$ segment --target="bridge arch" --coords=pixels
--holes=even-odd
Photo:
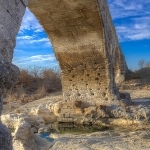
[[[28,6],[31,11],[37,18],[42,25],[49,37],[52,43],[56,57],[59,62],[60,67],[62,71],[62,80],[63,92],[64,100],[70,101],[79,100],[85,100],[91,102],[100,101],[106,103],[119,98],[119,93],[117,90],[115,83],[115,48],[119,46],[115,30],[111,21],[111,17],[105,0],[101,1],[94,0],[86,1],[87,0],[79,1],[66,1],[68,0],[60,1],[61,0],[50,1],[46,0],[42,1],[30,0]]]
[[[120,98],[118,90],[115,81],[115,72],[122,72],[123,78],[127,69],[124,59],[115,59],[118,54],[119,58],[123,58],[120,50],[118,41],[114,26],[113,25],[106,0],[34,0],[1,0],[0,3],[0,114],[1,114],[3,99],[3,94],[6,88],[10,87],[15,84],[19,75],[19,71],[17,67],[12,64],[13,52],[16,42],[16,36],[19,30],[24,13],[27,6],[39,20],[49,37],[53,45],[55,54],[60,66],[62,73],[63,96],[65,102],[84,101],[91,103],[110,104],[116,104]],[[2,124],[0,124],[0,132],[4,140],[0,148],[3,149],[11,149],[11,139],[10,135]],[[120,65],[121,61],[124,65]]]
[[[124,68],[119,67],[117,68],[115,67],[115,63],[120,64],[120,59],[116,58],[116,51],[119,45],[116,33],[111,18],[107,4],[105,0],[84,0],[80,1],[70,0],[50,0],[15,0],[12,4],[8,1],[2,1],[0,6],[2,13],[1,26],[2,26],[1,30],[3,37],[0,48],[1,48],[1,57],[4,62],[11,62],[13,55],[13,49],[15,45],[15,37],[18,32],[26,7],[27,6],[37,18],[45,30],[51,41],[54,49],[55,54],[60,66],[62,73],[62,78],[63,94],[64,100],[68,101],[81,100],[85,100],[91,102],[98,101],[102,103],[115,103],[112,101],[119,99],[119,93],[116,86],[115,81],[115,72]],[[122,53],[119,54],[122,56]]]

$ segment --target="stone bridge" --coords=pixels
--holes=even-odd
[[[62,75],[63,97],[66,102],[71,102],[76,100],[85,101],[92,103],[98,102],[104,104],[116,104],[120,96],[116,83],[122,82],[124,80],[127,69],[126,63],[123,55],[121,51],[115,29],[113,25],[108,6],[106,0],[28,0],[0,0],[0,90],[1,93],[0,110],[2,109],[3,94],[7,88],[12,86],[16,82],[19,75],[19,71],[17,67],[11,63],[12,61],[14,48],[16,43],[16,36],[19,30],[24,13],[27,6],[37,18],[45,30],[53,45],[55,55],[60,65]],[[10,145],[10,137],[3,124],[0,129],[0,138],[4,139],[0,141],[0,149],[6,150],[11,149]]]

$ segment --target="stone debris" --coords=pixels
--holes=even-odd
[[[43,139],[34,134],[33,134],[31,126],[28,122],[24,121],[20,123],[16,129],[15,132],[13,140],[13,149],[16,150],[49,150],[50,146],[51,148],[51,143],[47,141],[45,140],[47,139]]]

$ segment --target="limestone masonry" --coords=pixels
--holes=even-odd
[[[41,3],[41,1],[33,0],[29,0],[29,7],[30,9],[38,19],[43,26],[51,41],[52,42],[55,54],[61,68],[62,74],[62,80],[63,92],[64,100],[68,101],[81,100],[85,100],[90,102],[99,101],[107,103],[117,100],[119,96],[115,83],[115,78],[119,82],[125,78],[126,67],[124,57],[121,52],[116,33],[115,29],[112,23],[112,21],[107,4],[105,0],[84,0],[80,1],[70,0],[72,1],[64,0],[57,0],[53,1],[45,0]]]
[[[125,79],[125,75],[128,69],[123,55],[121,51],[115,29],[113,25],[108,6],[107,5],[106,0],[28,0],[0,0],[0,92],[1,96],[0,103],[0,113],[2,109],[3,94],[7,88],[15,84],[19,75],[19,69],[11,63],[13,56],[13,52],[16,42],[16,36],[19,30],[23,16],[27,5],[42,25],[50,39],[52,43],[56,57],[59,63],[62,73],[62,80],[64,104],[62,108],[62,116],[65,111],[73,111],[72,103],[78,105],[81,101],[93,104],[97,103],[103,105],[117,104],[120,99],[120,94],[115,82],[120,83]],[[9,133],[2,124],[0,127],[0,150],[7,150],[11,149],[11,137]],[[65,104],[68,104],[67,108]]]

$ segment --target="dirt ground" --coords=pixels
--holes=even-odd
[[[125,131],[123,132],[118,130],[112,131],[108,131],[89,133],[91,134],[85,133],[87,134],[60,134],[62,135],[56,134],[51,134],[50,136],[55,139],[50,149],[48,150],[60,150],[58,149],[65,150],[150,150],[150,134],[149,130],[145,131],[146,130],[136,131],[137,130],[131,131]],[[61,92],[57,92],[49,95],[43,98],[23,105],[23,104],[16,102],[4,105],[3,114],[11,113],[9,112],[12,111],[17,111],[18,109],[23,112],[28,111],[32,109],[37,109],[40,103],[40,105],[44,105],[50,103],[54,103],[62,100],[62,94]],[[148,90],[138,89],[140,90],[124,90],[120,92],[126,92],[130,93],[131,99],[136,102],[139,100],[144,102],[146,101],[150,102],[150,91]]]
[[[66,150],[150,150],[150,135],[149,133],[145,131],[135,132],[128,132],[110,131],[107,131],[103,132],[96,132],[91,134],[77,135],[56,135],[58,138],[55,139],[55,143],[54,144],[50,150],[59,150],[57,149]],[[52,135],[50,136],[55,137],[55,135]]]

